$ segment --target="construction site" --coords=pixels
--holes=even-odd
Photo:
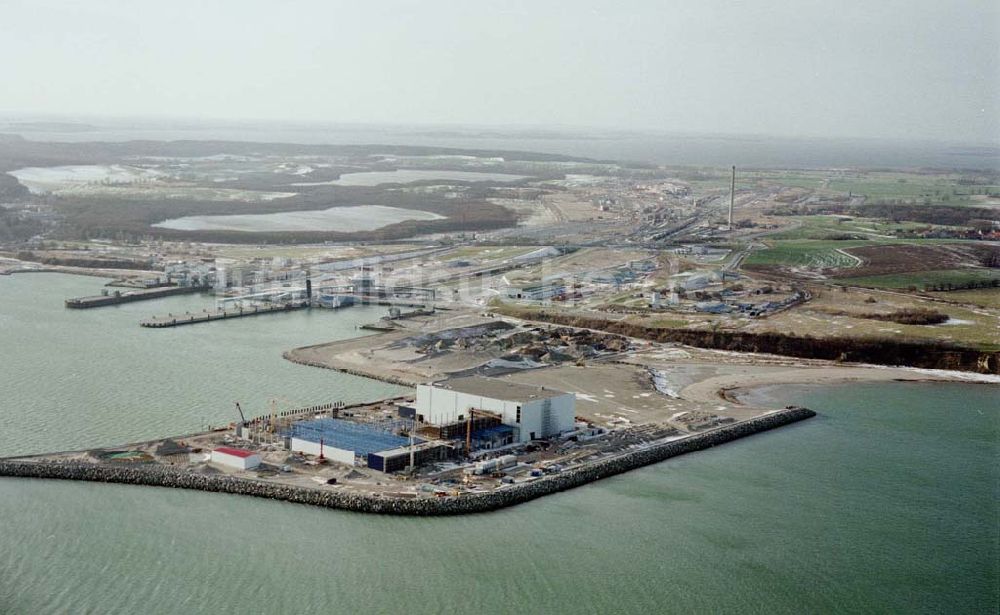
[[[233,405],[233,423],[203,432],[114,447],[27,457],[18,461],[71,467],[132,468],[138,471],[168,471],[200,476],[230,477],[303,488],[403,499],[462,496],[501,490],[590,465],[620,455],[711,432],[774,412],[728,404],[734,411],[720,412],[717,404],[688,405],[688,411],[674,412],[651,396],[670,399],[656,389],[656,380],[648,373],[624,389],[611,383],[627,375],[645,373],[637,366],[610,364],[592,369],[573,367],[579,377],[576,382],[556,373],[542,380],[564,382],[576,388],[582,379],[611,386],[620,394],[631,388],[639,392],[627,407],[614,401],[610,393],[598,404],[592,394],[568,392],[524,379],[470,375],[449,378],[416,386],[415,395],[372,403],[348,405],[337,402],[296,409],[276,409],[251,417],[239,402]]]
[[[398,205],[433,206],[451,217],[405,225],[386,235],[343,233],[297,237],[263,230],[192,231],[132,220],[146,234],[135,240],[32,241],[0,254],[0,273],[59,271],[112,278],[98,294],[65,300],[66,308],[102,308],[181,295],[204,297],[204,304],[185,303],[183,312],[154,308],[136,322],[153,347],[181,326],[241,328],[225,322],[252,317],[264,328],[291,312],[339,311],[355,305],[383,305],[384,311],[336,338],[315,327],[315,343],[282,350],[287,361],[408,387],[405,396],[359,404],[338,400],[248,412],[235,404],[229,423],[203,432],[119,446],[32,457],[24,462],[159,471],[410,501],[502,492],[647,451],[674,450],[678,442],[714,442],[715,434],[750,433],[785,410],[744,406],[733,391],[748,383],[917,378],[896,366],[953,370],[987,376],[998,374],[997,331],[995,221],[961,229],[932,227],[929,232],[962,234],[958,240],[909,236],[915,227],[857,214],[867,201],[852,190],[862,179],[894,191],[902,181],[931,181],[920,174],[848,177],[841,171],[781,173],[747,169],[635,168],[591,161],[521,162],[476,156],[460,164],[524,174],[471,182],[443,178],[352,188],[295,182],[282,187],[309,192],[323,205],[335,193],[388,199]],[[453,165],[435,157],[411,156],[406,165]],[[350,158],[374,176],[385,160]],[[268,182],[285,181],[279,168],[265,175]],[[469,221],[472,209],[494,217]],[[254,223],[273,224],[272,211]]]

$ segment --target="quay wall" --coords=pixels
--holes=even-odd
[[[190,294],[205,292],[209,288],[202,286],[172,286],[170,287],[158,287],[150,289],[137,289],[130,292],[119,292],[119,294],[112,294],[68,299],[64,301],[66,308],[81,309],[92,308],[153,299],[177,295]]]
[[[678,440],[663,443],[600,460],[530,482],[517,484],[486,493],[455,496],[408,499],[377,494],[349,493],[337,489],[300,487],[232,476],[202,474],[153,465],[120,465],[0,459],[0,476],[77,480],[190,489],[245,495],[367,513],[414,516],[458,515],[491,511],[522,503],[684,454],[708,448],[815,416],[815,412],[796,406]]]
[[[181,316],[155,317],[140,322],[140,327],[155,328],[165,328],[252,316],[265,314],[280,313],[308,308],[308,302],[291,302],[271,306],[235,309],[216,312],[191,313]]]

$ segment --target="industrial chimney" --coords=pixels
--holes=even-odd
[[[734,209],[735,189],[735,177],[736,169],[735,164],[732,168],[731,185],[730,203],[729,207],[728,224],[729,230],[733,230],[733,213]]]

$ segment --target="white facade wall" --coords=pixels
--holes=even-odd
[[[503,424],[519,427],[518,442],[529,442],[533,435],[537,438],[553,436],[561,432],[573,429],[575,420],[575,394],[569,393],[555,397],[534,399],[522,402],[485,397],[437,387],[430,385],[417,385],[416,412],[423,415],[426,421],[438,425],[458,421],[460,416],[467,420],[469,408],[494,412],[501,415]],[[544,407],[547,401],[551,403],[549,430],[545,430],[543,423]],[[518,405],[521,409],[518,423]]]
[[[506,298],[516,299],[533,300],[537,301],[548,299],[565,292],[565,287],[562,285],[554,285],[532,286],[526,287],[508,286],[504,290]]]
[[[322,452],[324,457],[332,461],[349,465],[355,465],[355,452],[351,450],[341,449],[325,444],[322,447]],[[319,443],[297,438],[291,438],[291,450],[318,457],[320,453],[321,448]]]
[[[261,461],[260,455],[256,454],[245,458],[217,451],[212,451],[211,456],[211,462],[243,470],[252,469],[260,465]]]

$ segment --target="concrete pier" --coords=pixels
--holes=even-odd
[[[305,309],[310,306],[308,301],[302,301],[274,305],[256,306],[248,308],[234,308],[196,313],[174,314],[168,314],[164,316],[155,316],[149,319],[140,321],[140,326],[150,328],[164,328],[222,320]]]
[[[67,308],[80,309],[92,308],[125,303],[159,298],[169,296],[199,293],[208,289],[200,286],[172,286],[170,287],[160,287],[149,289],[139,289],[128,291],[115,290],[106,295],[101,295],[68,299],[64,302]]]

